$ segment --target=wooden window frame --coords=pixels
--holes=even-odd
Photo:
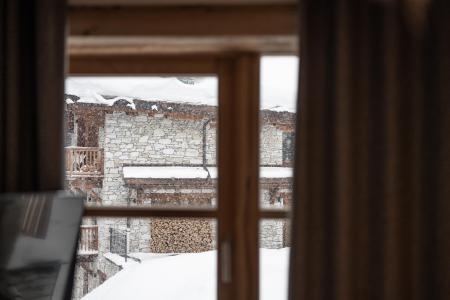
[[[182,218],[214,218],[218,221],[217,290],[217,299],[222,300],[240,299],[245,300],[259,300],[259,220],[264,219],[289,219],[289,212],[285,210],[262,210],[259,206],[259,88],[260,53],[237,52],[235,53],[220,53],[213,55],[157,55],[147,54],[125,55],[70,55],[69,74],[86,76],[99,75],[103,76],[132,75],[213,75],[218,76],[219,81],[218,161],[218,208],[187,208],[87,206],[85,210],[85,217],[147,217]]]

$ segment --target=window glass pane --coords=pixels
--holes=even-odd
[[[95,300],[152,299],[176,300],[181,299],[216,299],[216,222],[211,219],[153,218],[84,218],[80,238],[78,250],[73,293],[73,299]]]
[[[298,58],[294,56],[265,56],[261,60],[260,96],[261,94],[260,108],[260,207],[264,209],[289,209],[292,203],[292,181],[295,146],[295,129],[298,77]],[[290,244],[290,228],[288,219],[262,219],[260,225],[260,300],[280,300],[287,299],[288,285],[288,271]]]
[[[298,58],[294,56],[266,56],[261,58],[261,64],[260,95],[261,95],[260,128],[260,204],[262,208],[286,208],[290,206],[292,199],[292,173],[293,169],[296,109],[296,105],[298,78]]]
[[[285,219],[265,219],[260,221],[260,299],[265,300],[282,300],[287,299],[288,283],[289,258],[290,244],[289,221]]]
[[[216,202],[217,167],[216,162],[217,100],[217,77],[189,77],[69,77],[66,81],[66,107],[65,111],[66,131],[66,187],[73,191],[87,194],[86,202],[91,205],[138,206],[189,206],[214,207]]]

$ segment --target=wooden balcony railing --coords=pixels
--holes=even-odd
[[[103,176],[103,149],[95,147],[65,147],[66,169],[66,174],[69,176]]]
[[[97,254],[98,252],[98,225],[81,225],[80,230],[80,238],[78,246],[78,255],[88,255]]]

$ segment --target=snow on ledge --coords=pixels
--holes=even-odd
[[[121,267],[123,268],[131,266],[138,264],[138,262],[131,258],[128,258],[126,261],[125,258],[123,256],[113,253],[109,252],[104,254],[104,257],[116,265]]]
[[[125,166],[123,169],[123,175],[125,179],[129,179],[133,178],[138,179],[207,179],[209,174],[209,178],[216,179],[217,177],[217,167],[207,167],[207,171],[202,167],[167,166]],[[293,175],[293,169],[288,167],[260,167],[260,178],[291,178]]]
[[[128,257],[130,257],[136,260],[141,262],[149,260],[165,258],[171,256],[175,256],[179,254],[175,253],[153,253],[135,252],[131,252],[133,253],[128,253]]]
[[[289,178],[293,177],[293,168],[285,167],[261,167],[260,170],[260,177],[263,178]]]
[[[123,172],[124,178],[130,178],[169,179],[206,179],[209,173],[202,167],[178,167],[168,166],[163,167],[155,166],[133,166],[131,167],[123,167]]]

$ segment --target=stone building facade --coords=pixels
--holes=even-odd
[[[65,113],[66,124],[67,188],[77,192],[87,193],[87,202],[92,205],[153,206],[194,206],[211,207],[217,204],[216,188],[217,182],[216,150],[217,130],[217,107],[179,103],[134,100],[131,108],[129,102],[118,100],[112,106],[77,102],[77,95],[67,95],[68,102]],[[78,253],[74,296],[77,300],[124,267],[110,255],[122,257],[127,260],[138,261],[131,255],[138,252],[151,253],[175,253],[208,251],[216,248],[216,224],[214,220],[180,219],[106,218],[84,218],[80,243],[85,247]],[[294,123],[294,114],[286,112],[261,111],[261,181],[261,206],[266,207],[283,207],[291,203],[291,175],[292,151],[290,147]],[[263,220],[261,224],[260,247],[279,248],[289,245],[286,221]]]

